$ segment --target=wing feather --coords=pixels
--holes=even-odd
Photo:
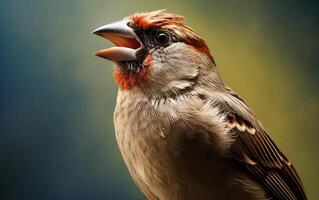
[[[300,179],[295,169],[289,161],[267,134],[253,113],[243,101],[242,99],[232,93],[228,93],[229,96],[222,101],[219,97],[219,107],[225,109],[221,111],[227,115],[228,124],[234,137],[234,142],[231,147],[230,152],[233,157],[244,165],[247,170],[261,182],[269,193],[269,194],[272,199],[303,200],[307,199]]]

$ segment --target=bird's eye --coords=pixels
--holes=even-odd
[[[168,45],[170,42],[170,38],[169,34],[164,32],[159,32],[161,33],[157,33],[155,36],[155,40],[159,45],[164,46]]]

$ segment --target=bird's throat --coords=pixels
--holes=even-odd
[[[114,78],[117,84],[121,90],[129,90],[135,87],[136,86],[141,86],[145,84],[149,78],[150,74],[150,70],[149,66],[143,66],[140,70],[136,71],[137,70],[131,70],[126,68],[124,69],[116,68],[113,73]]]

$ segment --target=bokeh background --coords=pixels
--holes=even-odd
[[[14,200],[115,199],[144,199],[132,181],[121,158],[115,139],[112,118],[115,103],[117,88],[112,79],[112,64],[94,56],[93,52],[111,45],[104,40],[90,34],[92,30],[101,25],[121,18],[137,11],[148,11],[166,8],[170,11],[186,16],[187,22],[206,38],[216,60],[220,72],[225,81],[252,106],[274,140],[294,163],[304,183],[309,199],[319,199],[319,150],[318,140],[319,110],[319,4],[314,1],[247,0],[243,1],[232,0],[162,1],[93,0],[0,0],[0,37],[0,65],[1,118],[0,131],[0,200]]]

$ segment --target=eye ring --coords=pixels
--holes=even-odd
[[[156,43],[162,46],[168,46],[166,45],[170,44],[171,40],[170,35],[168,33],[164,32],[160,32],[155,35],[155,39]]]

